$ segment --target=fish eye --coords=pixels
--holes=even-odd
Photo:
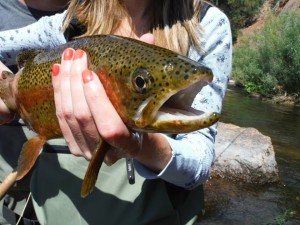
[[[147,90],[151,87],[152,82],[154,81],[152,76],[150,74],[148,70],[144,68],[139,68],[135,70],[132,75],[132,80],[133,86],[136,91],[140,93],[145,94]]]
[[[144,88],[146,83],[143,77],[139,76],[138,75],[135,79],[135,83],[137,87],[142,89],[143,88]]]

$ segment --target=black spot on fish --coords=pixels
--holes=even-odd
[[[189,79],[189,77],[190,76],[186,75],[184,77],[185,80]]]

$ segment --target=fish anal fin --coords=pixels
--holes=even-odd
[[[100,139],[92,156],[92,158],[88,166],[83,182],[81,190],[81,197],[85,198],[87,196],[92,192],[96,182],[98,175],[99,171],[104,160],[104,158],[110,146],[109,144],[102,139]]]
[[[46,141],[46,139],[40,136],[38,136],[28,140],[23,146],[22,150],[19,157],[17,169],[16,167],[17,175],[16,181],[17,180],[19,180],[23,178],[30,170],[34,165],[42,149],[42,148]]]

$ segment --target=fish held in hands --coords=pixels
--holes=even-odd
[[[204,112],[194,109],[187,102],[191,101],[203,86],[207,85],[214,78],[209,68],[188,58],[166,49],[129,38],[111,35],[98,35],[76,39],[66,44],[49,49],[31,50],[21,53],[18,57],[18,63],[21,68],[19,72],[15,75],[8,72],[4,72],[0,81],[0,97],[11,111],[17,112],[25,122],[27,126],[36,132],[38,136],[28,140],[23,147],[19,159],[17,168],[9,175],[7,180],[0,185],[0,198],[4,195],[7,190],[15,181],[23,178],[33,166],[45,142],[50,139],[62,137],[62,135],[56,115],[52,82],[52,65],[60,62],[63,51],[67,48],[81,49],[88,53],[89,61],[89,69],[94,71],[100,79],[110,100],[125,124],[131,129],[142,132],[179,133],[185,133],[208,127],[218,121],[221,116],[216,112]],[[90,162],[82,186],[81,194],[84,198],[91,192],[95,184],[99,170],[109,147],[108,143],[101,139],[98,144]]]

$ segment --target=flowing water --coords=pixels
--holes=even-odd
[[[229,87],[224,104],[222,122],[234,124],[243,127],[253,127],[257,129],[265,135],[271,137],[275,152],[281,180],[279,184],[274,184],[261,187],[260,186],[246,187],[242,185],[236,184],[221,183],[219,188],[220,198],[215,197],[217,202],[208,210],[207,215],[203,222],[206,225],[210,224],[219,225],[235,224],[264,225],[293,225],[300,224],[300,107],[286,106],[269,103],[253,98],[249,97],[240,89],[233,87]]]

